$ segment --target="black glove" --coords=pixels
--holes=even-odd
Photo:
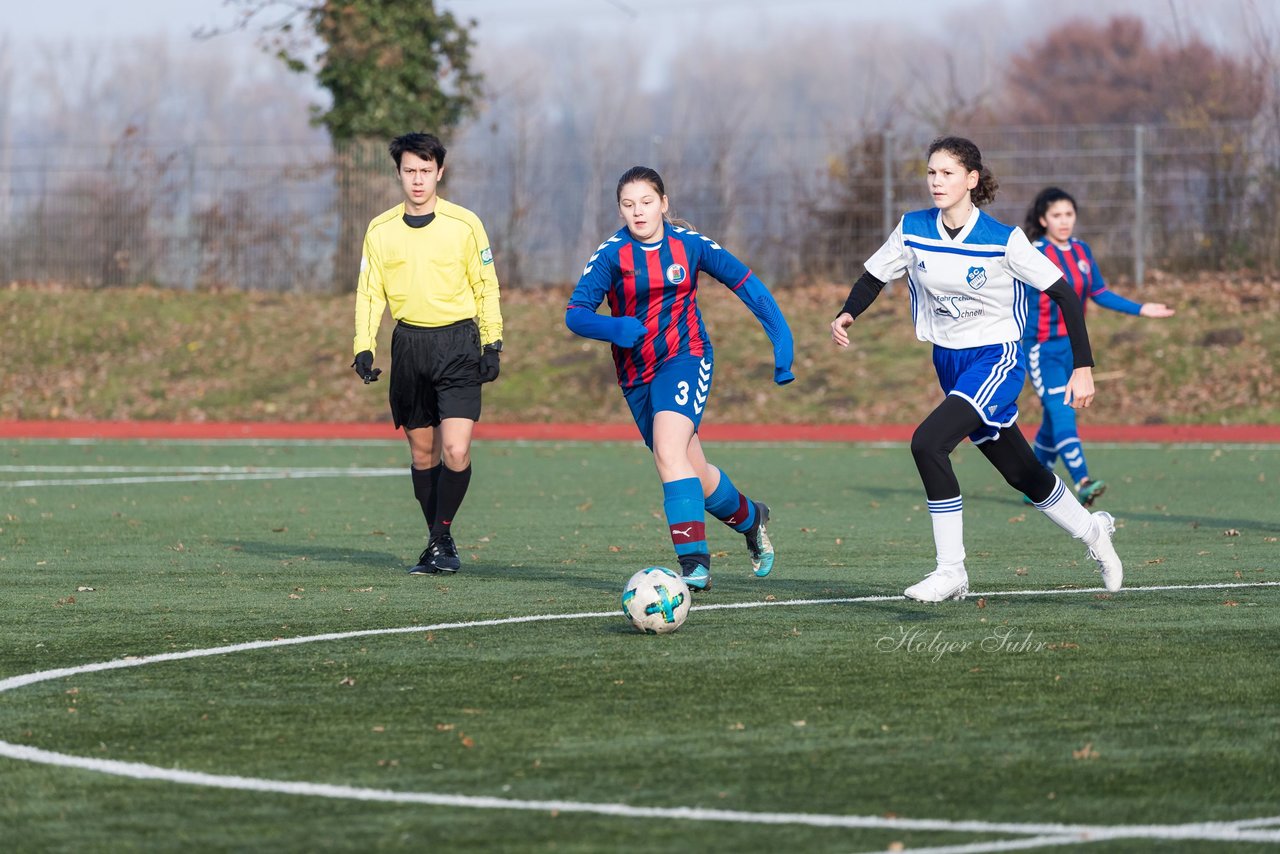
[[[355,371],[363,380],[365,384],[377,381],[382,371],[372,367],[373,359],[373,355],[371,351],[366,350],[361,352],[356,355],[352,365]]]
[[[481,383],[492,382],[498,378],[500,370],[500,361],[501,341],[484,345],[479,364],[479,376]]]

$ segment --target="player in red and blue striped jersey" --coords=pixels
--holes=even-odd
[[[1091,477],[1078,433],[1075,410],[1067,404],[1064,393],[1072,368],[1072,350],[1060,309],[1043,293],[1025,285],[1029,305],[1023,340],[1024,367],[1043,407],[1043,419],[1033,443],[1034,455],[1050,471],[1061,455],[1083,505],[1089,507],[1106,489],[1105,481]],[[1153,318],[1169,318],[1175,312],[1162,303],[1136,303],[1109,290],[1087,243],[1073,237],[1077,216],[1076,199],[1058,187],[1046,187],[1036,197],[1027,214],[1024,229],[1034,245],[1057,266],[1086,309],[1090,298],[1102,307],[1123,313]]]
[[[714,368],[713,350],[696,301],[699,273],[705,273],[727,285],[757,317],[774,346],[774,382],[782,386],[792,381],[793,340],[788,325],[770,292],[748,267],[710,238],[667,220],[669,201],[660,175],[648,167],[632,167],[618,180],[617,200],[624,225],[593,252],[567,304],[566,326],[578,335],[610,342],[619,383],[646,445],[652,450],[664,492],[664,508],[671,537],[686,583],[698,590],[710,589],[710,555],[705,532],[706,511],[745,536],[755,575],[763,577],[771,571],[775,553],[765,530],[770,508],[740,493],[726,473],[707,462],[697,433],[709,396]],[[609,315],[596,311],[606,301]]]

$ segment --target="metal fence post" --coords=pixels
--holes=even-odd
[[[1145,227],[1144,157],[1144,125],[1138,123],[1134,128],[1134,192],[1135,206],[1134,229],[1134,274],[1135,286],[1142,287],[1144,283],[1145,253],[1146,242]]]
[[[883,199],[882,234],[887,236],[893,230],[895,223],[893,216],[894,195],[893,174],[894,152],[893,154],[894,136],[893,131],[888,131],[883,134],[882,152],[883,186],[882,201]]]

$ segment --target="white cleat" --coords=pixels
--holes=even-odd
[[[1123,579],[1123,568],[1122,563],[1112,543],[1112,537],[1115,531],[1114,517],[1106,511],[1092,512],[1099,534],[1097,541],[1088,550],[1088,556],[1098,564],[1106,590],[1110,592],[1115,592],[1121,590]]]
[[[939,568],[914,585],[904,591],[904,597],[923,602],[936,603],[951,599],[962,599],[968,592],[968,578],[964,569],[950,570]]]

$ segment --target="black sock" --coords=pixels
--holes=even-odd
[[[411,473],[415,497],[418,501],[429,529],[432,527],[437,510],[438,498],[438,485],[443,464],[438,464],[429,469],[421,470],[411,466]]]
[[[437,497],[437,514],[431,526],[431,537],[450,533],[450,526],[465,496],[470,482],[472,469],[470,465],[462,471],[455,471],[442,464],[435,493]]]

